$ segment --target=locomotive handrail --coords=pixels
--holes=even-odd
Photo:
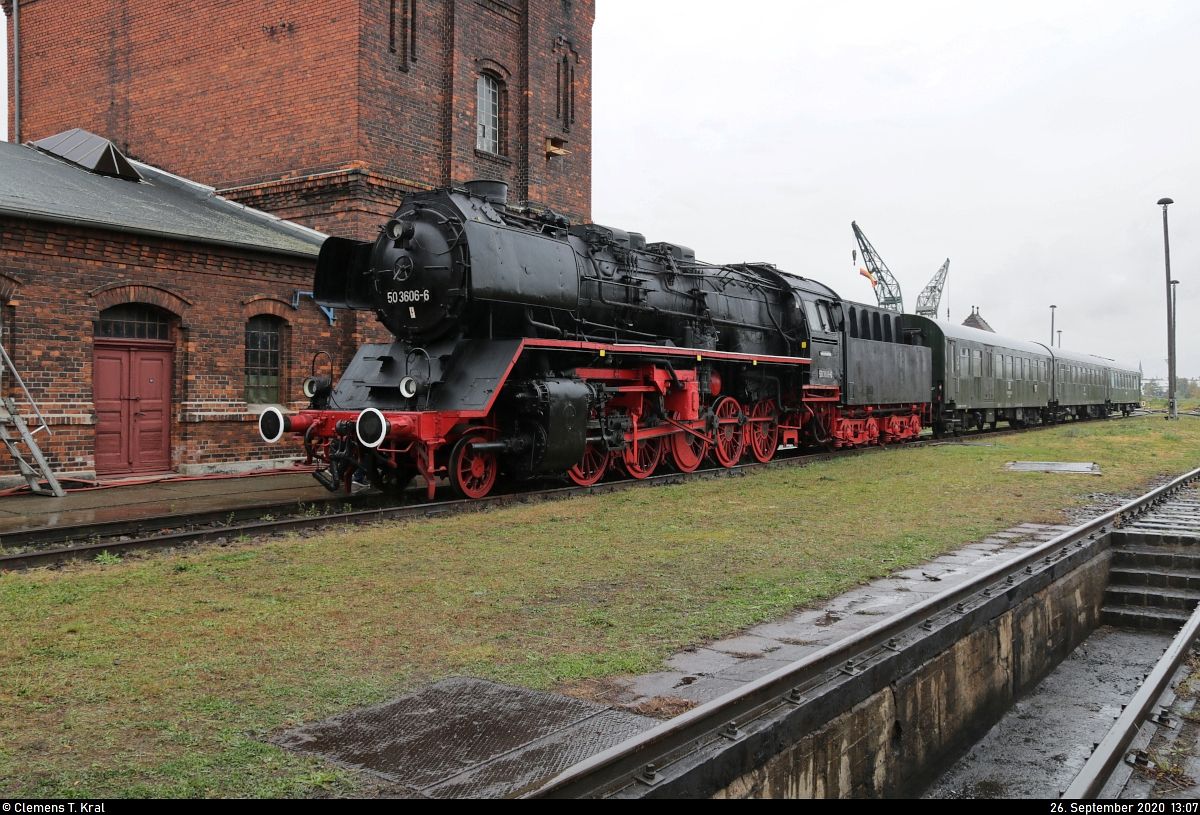
[[[1023,571],[1030,575],[1055,565],[1053,554],[1074,542],[1082,543],[1119,526],[1124,516],[1138,512],[1200,477],[1199,467],[1146,494],[1054,538],[1014,560],[994,567],[961,585],[948,589],[914,606],[786,666],[575,764],[521,797],[581,797],[601,795],[635,779],[637,772],[652,762],[660,773],[667,764],[662,760],[715,735],[729,721],[745,721],[781,703],[804,680],[837,668],[854,656],[884,644],[946,612],[955,613],[973,597],[1009,575]]]

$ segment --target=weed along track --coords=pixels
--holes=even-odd
[[[565,486],[488,496],[480,499],[458,499],[354,509],[341,498],[297,507],[294,502],[253,509],[256,518],[245,518],[246,510],[235,514],[220,511],[184,512],[136,520],[36,528],[5,535],[3,545],[9,552],[0,555],[0,570],[15,570],[93,559],[105,552],[112,556],[131,551],[161,549],[210,542],[223,542],[326,527],[428,517],[586,495],[598,495],[635,487],[672,485],[703,479],[735,477],[767,468],[797,466],[897,448],[875,446],[826,452],[794,455],[766,463],[750,462],[727,468],[701,469],[691,473],[675,472],[640,479],[630,478],[610,480],[588,486]],[[901,448],[918,448],[931,445],[971,444],[978,437],[995,438],[1039,432],[1050,428],[1040,426],[1031,428],[965,432],[958,440],[924,440],[905,443]],[[373,496],[373,503],[377,504],[382,496]],[[362,503],[361,496],[355,496],[355,503]],[[1128,421],[1113,417],[1110,422]]]

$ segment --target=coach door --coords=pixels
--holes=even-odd
[[[117,320],[117,328],[108,332],[110,336],[97,336],[94,345],[93,396],[96,413],[95,440],[95,467],[98,475],[110,475],[168,471],[170,464],[170,393],[172,374],[173,343],[156,338],[167,334],[165,317],[161,319],[161,328],[155,325],[154,312],[150,312],[151,319],[132,322],[133,339],[112,337],[113,333],[126,334],[125,328]],[[102,313],[101,325],[112,312],[122,309],[118,316],[133,311],[127,307],[117,307]],[[135,316],[146,316],[144,311]]]
[[[947,386],[948,391],[947,396],[948,401],[957,400],[959,392],[960,367],[957,344],[955,340],[947,340],[946,345],[946,369],[948,381]]]
[[[995,382],[994,371],[994,348],[985,346],[983,360],[983,372],[982,376],[983,390],[982,400],[986,402],[990,402],[994,401],[994,386]]]

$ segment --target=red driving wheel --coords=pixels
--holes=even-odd
[[[745,445],[745,437],[743,424],[744,416],[740,405],[734,397],[725,396],[718,401],[714,411],[718,423],[715,435],[714,454],[721,466],[734,467],[741,458]]]
[[[482,440],[478,435],[462,437],[452,448],[450,458],[449,475],[452,488],[461,497],[475,499],[485,497],[495,484],[498,472],[498,462],[495,453],[475,451],[470,445],[474,442]]]
[[[680,471],[687,473],[695,471],[700,465],[708,454],[710,446],[707,439],[697,433],[685,431],[679,431],[670,437],[671,451],[676,465]]]
[[[590,486],[600,481],[607,471],[610,459],[610,453],[602,451],[589,442],[586,447],[583,459],[568,471],[568,475],[573,482],[581,486]]]
[[[762,400],[754,404],[751,414],[752,421],[748,424],[751,450],[756,460],[764,463],[770,461],[774,456],[778,447],[779,429],[775,414],[774,404],[772,400]]]
[[[655,437],[653,438],[639,440],[636,445],[631,444],[622,452],[622,462],[629,475],[637,479],[643,479],[652,475],[660,460],[662,449],[661,438]]]

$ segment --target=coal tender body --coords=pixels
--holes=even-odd
[[[745,458],[768,462],[780,449],[810,443],[832,447],[914,439],[930,416],[930,349],[905,343],[898,317],[873,310],[876,320],[894,318],[897,327],[876,338],[846,338],[843,301],[830,288],[763,263],[703,264],[685,247],[594,224],[572,225],[551,212],[525,218],[508,213],[502,182],[472,182],[461,188],[409,195],[372,244],[330,237],[322,247],[314,284],[315,299],[322,306],[371,310],[397,340],[363,346],[337,383],[315,378],[304,383],[311,407],[287,417],[274,408],[261,415],[260,432],[270,442],[292,432],[301,440],[310,459],[323,465],[316,475],[330,490],[345,486],[360,468],[380,490],[400,490],[416,475],[423,476],[430,497],[442,477],[463,497],[483,497],[504,474],[516,479],[564,474],[580,486],[595,483],[613,470],[641,479],[666,466],[689,473],[709,459],[728,468]],[[848,370],[859,378],[847,392],[842,385]]]

